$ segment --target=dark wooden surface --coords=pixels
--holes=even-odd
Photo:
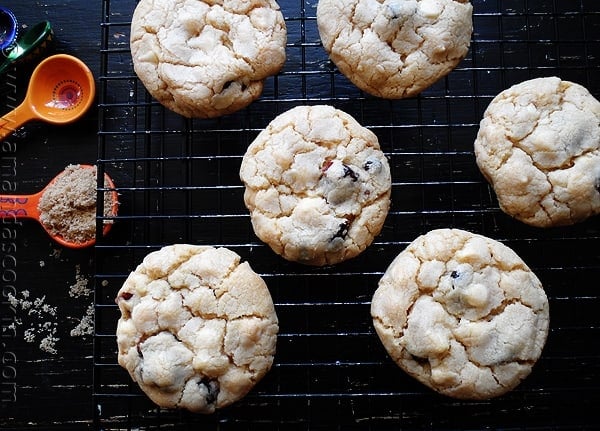
[[[53,242],[35,221],[26,220],[19,223],[4,219],[2,227],[2,300],[1,304],[2,340],[0,351],[2,355],[2,394],[0,429],[89,429],[92,419],[92,335],[72,336],[71,332],[77,325],[94,299],[90,292],[75,298],[72,291],[75,284],[93,289],[94,249],[68,250]],[[60,127],[33,121],[2,142],[1,182],[3,194],[27,194],[39,191],[69,163],[94,163],[97,158],[97,110],[93,108],[83,119],[69,126]],[[14,12],[22,28],[47,20],[52,23],[55,33],[54,52],[63,52],[82,58],[97,77],[99,65],[101,2],[74,0],[9,0],[1,3]],[[0,108],[3,115],[14,103],[22,100],[34,63],[17,68],[8,75],[2,76],[2,96]],[[22,300],[24,291],[29,291],[31,301],[37,298],[57,311],[53,316],[50,310],[30,314],[20,306],[12,307],[7,298],[10,293]],[[55,354],[40,349],[40,339],[52,332],[56,328]],[[32,342],[25,341],[25,334],[33,331],[36,335]]]

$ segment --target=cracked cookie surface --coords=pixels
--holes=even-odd
[[[235,112],[247,106],[262,94],[264,79],[279,72],[285,62],[286,28],[283,16],[275,0],[220,0],[140,0],[132,16],[130,44],[134,70],[150,94],[164,106],[186,117],[211,118]]]
[[[389,164],[381,149],[376,135],[346,113],[327,105],[295,107],[277,116],[252,142],[242,160],[239,176],[245,185],[244,201],[250,212],[252,225],[257,236],[287,260],[318,266],[338,263],[356,256],[364,250],[380,232],[388,212],[390,203],[391,179]]]
[[[162,408],[180,408],[201,413],[211,413],[242,398],[271,368],[275,352],[278,329],[278,322],[271,296],[262,278],[253,271],[247,262],[240,262],[240,257],[229,249],[181,244],[176,244],[148,254],[137,268],[128,277],[119,291],[116,300],[121,313],[117,328],[118,360],[149,398]]]
[[[437,229],[417,238],[395,258],[382,277],[372,299],[371,312],[375,329],[389,355],[406,372],[424,384],[442,394],[461,399],[486,399],[499,396],[513,389],[528,375],[539,358],[547,338],[549,323],[549,307],[547,298],[538,278],[514,251],[501,243],[483,236],[456,229]]]
[[[382,98],[397,99],[416,95],[453,70],[468,52],[472,31],[472,6],[468,0],[320,0],[317,9],[317,24],[323,46],[338,69],[361,90]]]
[[[574,224],[600,213],[600,103],[581,85],[554,77],[532,79],[519,83],[500,93],[491,101],[484,114],[474,145],[477,165],[496,193],[500,207],[505,213],[527,224],[538,227],[547,227]]]

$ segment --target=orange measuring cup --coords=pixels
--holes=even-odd
[[[77,249],[89,247],[95,244],[95,238],[82,242],[76,242],[67,240],[61,235],[50,230],[40,219],[41,214],[38,207],[40,200],[45,192],[55,183],[64,170],[56,176],[40,191],[34,194],[28,195],[0,195],[0,215],[2,219],[12,218],[15,219],[23,219],[27,218],[37,220],[50,237],[63,246],[70,248]],[[105,179],[111,194],[111,203],[110,216],[117,216],[118,204],[118,195],[115,189],[114,181],[105,173]],[[106,223],[103,228],[103,235],[106,235],[112,227],[112,223]],[[94,166],[81,164],[80,168],[93,169]]]
[[[45,59],[33,70],[24,101],[14,109],[0,118],[0,140],[4,139],[25,123],[36,119],[59,125],[70,123],[78,119],[90,108],[95,96],[95,81],[92,73],[85,63],[79,59],[67,54],[56,54]]]

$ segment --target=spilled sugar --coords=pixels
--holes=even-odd
[[[89,305],[84,316],[80,320],[78,324],[69,332],[72,337],[84,336],[93,334],[94,326],[94,308],[93,304]]]
[[[59,308],[48,303],[45,295],[32,298],[30,291],[25,290],[16,295],[8,294],[8,302],[20,315],[10,326],[11,330],[16,331],[18,327],[25,326],[23,332],[23,339],[28,343],[37,343],[40,350],[53,355],[57,354],[57,344],[60,340],[59,334]],[[83,316],[75,317],[67,315],[61,322],[75,322],[75,326],[68,332],[71,337],[83,337],[94,334],[94,304],[90,301]],[[75,283],[69,286],[69,297],[74,298],[90,298],[93,292],[89,285],[89,280],[82,274],[80,265],[75,265]]]
[[[16,297],[9,292],[7,299],[13,308],[26,314],[31,321],[30,326],[24,330],[24,340],[29,343],[33,343],[39,341],[39,347],[42,351],[53,354],[57,354],[56,343],[60,340],[57,336],[58,328],[58,323],[56,319],[57,313],[57,308],[46,303],[46,295],[31,299],[29,290],[25,290],[21,292],[20,297]],[[16,319],[11,329],[16,330],[16,326],[23,325],[23,319]]]
[[[94,307],[92,301],[88,306],[84,315],[79,319],[79,323],[69,332],[72,337],[89,335],[93,334],[94,324]],[[75,274],[76,281],[69,289],[69,295],[74,298],[85,297],[91,297],[92,291],[88,286],[89,280],[81,274],[80,265],[76,265],[76,276]]]
[[[89,280],[82,275],[80,265],[76,265],[75,269],[76,271],[75,277],[76,281],[74,284],[69,287],[69,293],[70,297],[77,298],[83,296],[91,296],[92,290],[88,286]]]

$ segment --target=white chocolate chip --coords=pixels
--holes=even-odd
[[[486,286],[482,284],[472,284],[465,289],[462,293],[463,298],[466,303],[474,307],[481,308],[485,306],[488,302],[489,298],[488,290]]]
[[[437,0],[421,0],[418,4],[418,9],[420,14],[425,17],[429,19],[437,19],[440,15],[442,11],[443,7],[441,3]]]

